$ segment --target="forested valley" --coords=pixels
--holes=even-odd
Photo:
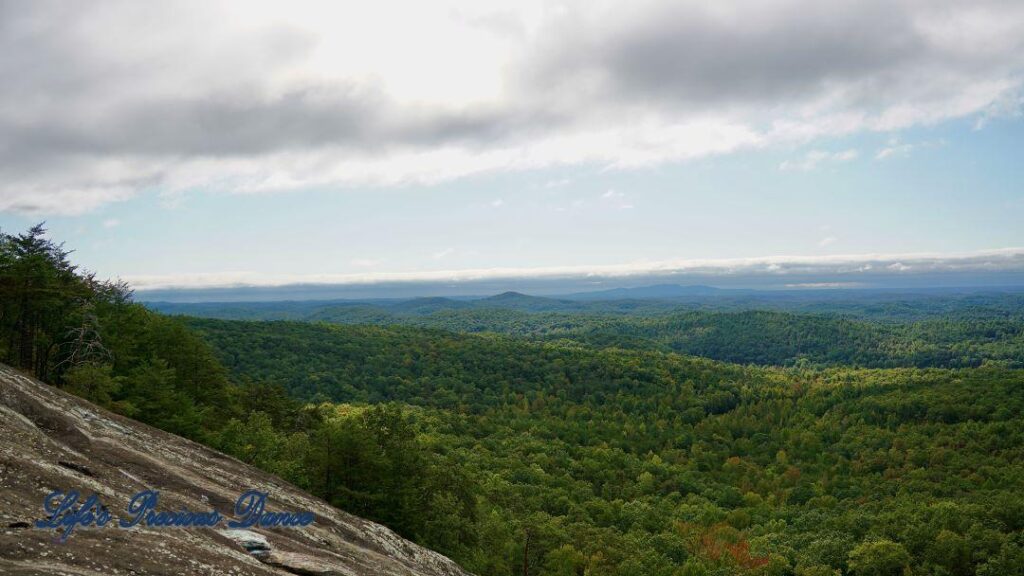
[[[461,333],[491,333],[543,341],[567,340],[599,348],[620,348],[682,353],[735,363],[784,366],[919,367],[972,367],[995,364],[1018,368],[1024,367],[1024,295],[1017,293],[988,293],[964,295],[863,295],[842,301],[831,295],[823,300],[786,294],[728,300],[706,299],[697,302],[643,301],[580,302],[509,294],[468,301],[428,298],[394,302],[310,303],[298,302],[173,304],[153,302],[150,307],[171,314],[235,320],[297,320],[338,324],[415,326]]]
[[[807,314],[808,310],[693,310],[657,303],[638,313],[483,307],[330,319],[324,310],[298,321],[248,321],[168,317],[135,303],[128,285],[98,280],[71,264],[68,253],[39,228],[0,236],[0,360],[117,412],[199,441],[281,476],[348,511],[382,522],[407,537],[440,551],[479,575],[567,576],[572,575],[1005,575],[1024,574],[1024,359],[1021,349],[1022,313],[1010,296],[911,314]]]

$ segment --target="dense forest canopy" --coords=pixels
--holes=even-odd
[[[299,302],[179,304],[149,304],[168,313],[238,320],[295,320],[365,325],[400,325],[442,329],[455,332],[504,334],[530,340],[569,340],[599,348],[625,348],[674,352],[737,363],[784,366],[803,365],[873,367],[974,367],[988,363],[1024,369],[1024,294],[1010,292],[965,295],[957,293],[897,300],[869,293],[859,305],[833,296],[817,301],[790,295],[751,298],[720,305],[728,310],[693,310],[690,304],[662,301],[580,302],[510,295],[469,301],[429,298],[392,302],[305,303]],[[744,302],[773,308],[743,309]]]
[[[1024,572],[1024,372],[1020,371],[1021,312],[1004,298],[973,316],[968,306],[893,322],[875,318],[768,311],[656,310],[649,314],[495,308],[448,309],[444,303],[417,302],[412,313],[352,306],[365,320],[346,317],[339,323],[226,321],[162,316],[135,303],[126,285],[99,281],[71,265],[68,252],[37,228],[0,239],[0,359],[123,414],[213,446],[283,477],[344,509],[382,522],[408,537],[437,549],[481,575],[567,576],[586,575],[1018,575]],[[340,321],[321,309],[308,319]]]
[[[596,565],[611,559],[619,573],[672,574],[683,564],[695,573],[743,570],[809,574],[851,569],[852,558],[870,550],[907,555],[904,564],[946,574],[928,555],[939,553],[930,542],[946,531],[972,557],[992,557],[969,540],[980,535],[1008,542],[1005,554],[1019,554],[1020,531],[999,507],[1024,514],[1024,501],[1014,492],[1022,486],[1024,390],[1020,372],[999,367],[954,370],[772,369],[738,366],[660,352],[591,348],[564,341],[536,343],[496,336],[464,335],[407,327],[339,326],[307,323],[192,320],[237,375],[277,382],[299,397],[363,404],[394,402],[416,406],[438,451],[453,458],[474,477],[484,477],[482,509],[503,501],[507,507],[486,513],[501,520],[496,526],[516,526],[551,536],[531,544],[539,564],[556,549],[574,558],[571,566],[600,574]],[[955,530],[932,516],[942,507],[965,523]],[[971,574],[982,567],[962,558],[951,574]],[[512,559],[523,550],[512,533],[507,544]],[[832,545],[832,560],[808,553]],[[731,560],[722,553],[729,545],[744,552]],[[516,570],[510,560],[500,570]]]

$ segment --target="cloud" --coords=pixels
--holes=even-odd
[[[897,139],[894,138],[889,140],[886,146],[878,150],[875,156],[875,160],[884,160],[899,156],[908,156],[915,147],[913,144],[903,144]]]
[[[110,229],[116,227],[120,225],[120,220],[113,218],[104,220],[102,224],[104,228]]]
[[[613,189],[610,189],[601,195],[601,198],[607,203],[614,206],[619,210],[629,210],[634,208],[633,204],[626,201],[626,194]]]
[[[242,271],[170,275],[130,275],[123,278],[139,290],[252,286],[317,285],[357,285],[387,283],[444,282],[456,283],[489,280],[581,278],[591,279],[690,275],[707,278],[764,277],[776,278],[841,276],[855,282],[866,274],[874,275],[952,273],[1024,273],[1024,248],[1002,249],[960,253],[866,254],[815,256],[773,256],[725,259],[683,259],[589,266],[560,266],[521,268],[500,267],[476,269],[342,274],[286,274],[272,275]],[[439,253],[443,258],[453,251],[446,250]]]
[[[779,169],[783,171],[800,171],[805,172],[815,170],[821,163],[839,163],[851,161],[855,159],[859,156],[859,152],[855,149],[849,149],[844,151],[832,153],[820,150],[812,150],[807,152],[802,158],[795,160],[788,160],[783,162],[779,165]]]
[[[862,288],[867,286],[867,283],[857,282],[808,282],[804,283],[790,283],[783,285],[787,288],[808,289],[841,289]]]
[[[572,180],[568,178],[561,178],[559,179],[551,179],[545,182],[543,186],[545,188],[551,189],[552,188],[560,188],[571,184]]]
[[[914,13],[908,7],[879,2],[837,2],[826,4],[807,2],[728,2],[716,7],[694,3],[639,2],[624,11],[613,3],[574,4],[567,14],[548,25],[550,51],[537,65],[542,81],[565,85],[585,82],[602,96],[626,99],[655,97],[669,103],[717,107],[725,97],[729,103],[776,102],[781,99],[799,99],[807,91],[818,92],[826,81],[861,81],[865,75],[900,67],[921,57],[927,50],[927,40],[914,28]]]
[[[443,259],[451,255],[455,252],[454,248],[448,248],[432,253],[431,256],[433,259],[438,260]]]
[[[974,115],[980,123],[1019,112],[1024,63],[1024,5],[1003,0],[882,1],[737,0],[715,3],[571,1],[554,5],[538,1],[503,3],[447,0],[441,4],[386,1],[372,4],[200,1],[144,6],[120,0],[74,4],[51,1],[0,2],[0,211],[77,214],[148,191],[169,194],[194,191],[262,193],[297,189],[435,183],[475,174],[585,165],[624,171],[753,148],[800,145],[818,139],[869,131],[890,131]]]
[[[834,236],[828,236],[821,239],[818,243],[818,247],[826,247],[830,245],[835,243],[838,239]]]
[[[992,121],[1003,118],[1021,118],[1024,114],[1024,94],[1016,93],[1008,93],[991,103],[976,120],[974,126],[974,130],[980,130],[986,127]]]
[[[62,181],[62,185],[50,187],[34,182],[0,182],[0,212],[15,212],[34,215],[56,214],[77,215],[89,212],[108,203],[122,201],[132,197],[139,188],[112,182],[76,183],[68,180]],[[47,176],[41,175],[40,180],[46,180]]]
[[[934,148],[945,144],[944,140],[938,140],[926,141],[915,143],[902,143],[899,139],[894,137],[889,139],[884,147],[878,150],[875,156],[875,160],[885,160],[900,157],[908,157],[915,149],[922,148]]]

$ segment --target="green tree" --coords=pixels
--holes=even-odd
[[[125,404],[116,405],[113,399],[121,389],[123,381],[123,377],[116,377],[112,375],[113,366],[108,364],[96,364],[90,363],[75,366],[69,369],[64,375],[65,386],[68,391],[102,406],[122,411],[126,409]]]
[[[849,564],[851,572],[857,576],[902,576],[910,573],[911,556],[902,545],[891,541],[882,539],[866,541],[854,548],[849,554]]]
[[[977,576],[1024,576],[1024,546],[1011,542],[1007,542],[1002,547],[997,555],[991,558],[977,569]]]

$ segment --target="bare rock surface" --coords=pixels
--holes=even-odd
[[[343,512],[278,478],[201,445],[120,416],[0,365],[0,575],[62,574],[80,576],[120,574],[217,575],[340,575],[469,576],[450,559],[405,540],[386,528]],[[96,493],[116,517],[122,516],[131,496],[145,489],[160,490],[159,510],[209,511],[212,507],[230,517],[236,498],[248,488],[270,493],[266,508],[271,511],[313,511],[316,523],[303,528],[253,528],[249,530],[228,530],[225,522],[220,528],[118,528],[115,521],[102,528],[79,528],[62,544],[55,530],[35,529],[35,521],[44,518],[43,498],[54,490],[77,490],[85,496]]]

